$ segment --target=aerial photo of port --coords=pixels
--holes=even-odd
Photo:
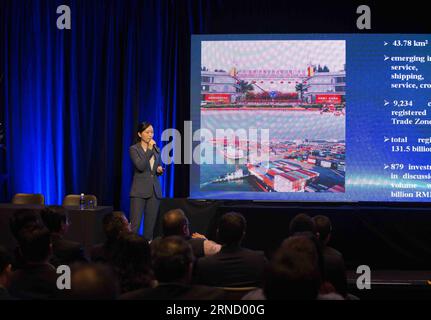
[[[236,147],[226,144],[228,141],[214,142],[214,148],[226,158],[226,164],[201,164],[201,191],[208,191],[216,190],[225,191],[250,191],[273,192],[331,192],[335,193],[344,192],[345,178],[345,141],[315,141],[283,141],[269,144],[269,160],[262,162],[256,162],[252,160],[242,161],[248,158],[247,149],[238,147],[243,143],[238,142]]]
[[[258,144],[258,149],[267,151],[267,157],[263,160],[258,157],[255,149],[249,147],[249,137],[215,138],[206,142],[224,162],[200,165],[200,191],[304,192],[345,192],[345,119],[346,99],[345,41],[325,40],[289,40],[285,41],[206,41],[202,43],[201,76],[201,128],[206,128],[215,134],[217,129],[267,129],[269,133],[268,141]]]

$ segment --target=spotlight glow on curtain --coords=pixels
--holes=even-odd
[[[127,212],[129,208],[129,192],[132,176],[132,167],[128,152],[129,146],[135,142],[136,128],[139,121],[147,120],[153,123],[157,137],[161,135],[163,129],[177,126],[177,87],[178,31],[172,18],[172,3],[168,1],[151,1],[83,0],[69,1],[27,0],[13,1],[7,0],[1,2],[2,17],[1,42],[4,91],[1,102],[5,109],[7,140],[8,199],[16,192],[43,193],[47,204],[60,204],[65,194],[76,193],[96,194],[100,204],[111,205]],[[57,30],[56,25],[56,7],[62,4],[70,5],[72,15],[71,30]],[[174,165],[170,165],[162,179],[163,196],[174,197]]]

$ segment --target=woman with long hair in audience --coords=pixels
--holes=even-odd
[[[154,287],[156,283],[151,266],[151,253],[148,241],[143,237],[133,233],[122,234],[119,239],[116,247],[114,251],[112,263],[120,284],[121,292],[122,293],[128,292],[143,288]]]

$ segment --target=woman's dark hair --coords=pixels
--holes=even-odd
[[[106,214],[103,218],[103,228],[106,238],[106,246],[112,248],[117,241],[121,234],[127,232],[127,226],[125,220],[124,213],[120,211],[112,212]]]
[[[154,278],[151,266],[151,256],[150,247],[148,241],[143,237],[133,233],[127,233],[120,236],[118,243],[114,250],[113,257],[113,265],[120,281],[121,291],[122,293],[147,287],[151,287]]]
[[[319,254],[315,242],[306,233],[292,236],[285,240],[272,259],[269,265],[266,266],[263,289],[265,295],[268,300],[274,299],[279,300],[283,299],[290,300],[314,300],[317,298],[322,279],[319,264]]]
[[[151,123],[147,121],[143,121],[143,122],[138,124],[137,131],[137,141],[139,142],[141,139],[138,134],[139,133],[140,133],[145,130],[150,126],[152,126],[152,124]]]
[[[159,282],[176,282],[188,275],[190,264],[194,262],[194,257],[192,249],[189,243],[184,238],[177,236],[168,236],[160,240],[153,249],[152,256],[153,269],[155,276]]]
[[[320,285],[320,277],[318,269],[313,258],[308,255],[301,252],[289,249],[285,247],[280,247],[272,260],[266,267],[264,277],[264,282],[263,289],[265,296],[268,300],[315,300],[318,296]]]

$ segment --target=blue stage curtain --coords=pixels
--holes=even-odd
[[[137,1],[95,0],[58,1],[40,0],[2,0],[0,6],[1,12],[1,63],[2,95],[0,101],[6,124],[6,136],[7,200],[18,192],[44,194],[47,204],[60,204],[65,194],[76,193],[95,194],[102,205],[112,205],[117,209],[129,211],[129,192],[132,176],[132,166],[128,153],[129,146],[135,142],[137,124],[146,119],[153,123],[158,144],[163,130],[170,127],[181,129],[183,121],[189,118],[188,91],[189,63],[182,65],[180,61],[188,61],[190,52],[189,44],[191,32],[201,32],[200,3],[193,1],[161,1],[157,0]],[[186,166],[169,165],[162,179],[164,197],[187,196],[188,191]],[[63,4],[70,6],[72,15],[71,30],[58,30],[56,8]],[[180,101],[182,112],[178,111]]]

